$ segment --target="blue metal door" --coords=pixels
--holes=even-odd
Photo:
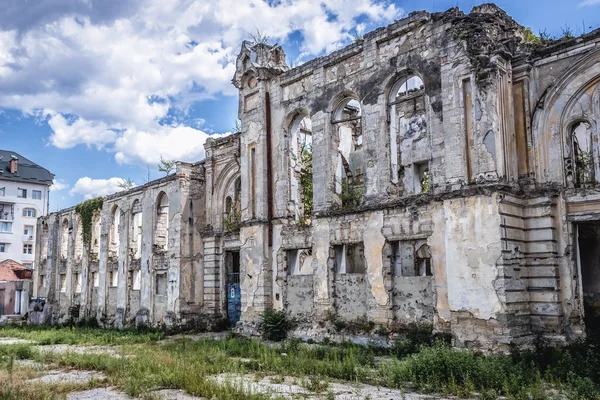
[[[229,323],[232,327],[240,320],[241,314],[241,298],[240,283],[228,283],[227,287],[228,305],[228,316]],[[237,274],[239,280],[239,274]]]
[[[227,270],[227,302],[228,320],[230,325],[233,326],[241,319],[241,300],[240,277],[240,255],[238,251],[227,251],[225,259]]]

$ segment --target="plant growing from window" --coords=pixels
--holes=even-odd
[[[310,225],[313,211],[313,166],[312,164],[313,158],[311,145],[305,144],[301,150],[300,159],[300,164],[301,168],[299,177],[301,188],[302,214],[299,221],[300,225]]]
[[[94,214],[99,211],[102,207],[103,203],[103,197],[98,197],[96,198],[87,200],[77,205],[75,208],[76,213],[80,216],[81,220],[82,228],[82,235],[84,244],[88,250],[91,244],[92,230],[92,222]]]
[[[234,206],[225,216],[223,219],[223,223],[224,229],[226,233],[230,233],[239,232],[241,225],[241,213],[239,207]]]
[[[341,192],[339,195],[342,203],[342,209],[352,209],[357,208],[360,204],[362,200],[362,191],[358,188],[351,184],[348,179],[342,179]]]
[[[581,151],[581,150],[577,152],[576,160],[577,182],[580,184],[586,184],[593,183],[593,156],[591,152]]]

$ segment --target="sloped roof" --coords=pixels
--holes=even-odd
[[[26,267],[19,263],[13,260],[8,259],[0,262],[0,281],[10,281],[23,280],[18,276],[22,276],[22,272],[21,274],[20,271],[32,271],[30,268]]]
[[[0,150],[0,180],[10,180],[15,181],[37,183],[51,185],[55,175],[39,165],[15,152],[12,152],[8,150]],[[11,174],[9,168],[9,163],[13,156],[18,158],[18,166],[16,174]]]

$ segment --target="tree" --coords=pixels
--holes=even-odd
[[[120,188],[124,190],[129,190],[136,186],[134,182],[129,178],[125,179],[123,179],[116,185]]]
[[[160,162],[158,165],[158,171],[163,172],[167,175],[168,175],[173,171],[175,170],[176,162],[176,160],[170,160],[164,159],[161,154],[160,158]]]

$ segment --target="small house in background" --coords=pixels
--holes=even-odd
[[[23,315],[27,313],[28,304],[32,289],[32,284],[33,270],[13,260],[0,261],[0,316],[11,315]]]

